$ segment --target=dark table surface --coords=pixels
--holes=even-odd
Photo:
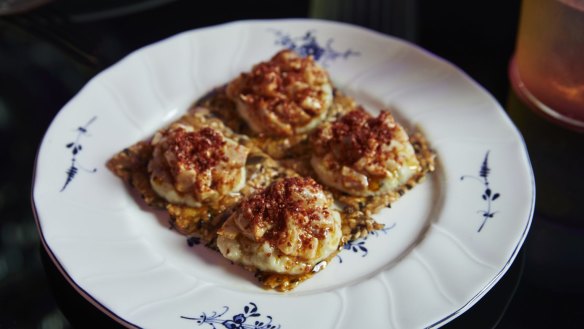
[[[41,246],[30,204],[30,186],[36,150],[48,125],[59,110],[89,79],[133,50],[185,30],[239,19],[318,16],[358,24],[412,41],[459,66],[489,91],[505,108],[522,107],[510,90],[507,75],[507,66],[513,52],[520,7],[519,1],[496,1],[473,4],[472,11],[482,13],[471,15],[468,2],[454,1],[448,5],[426,0],[408,1],[363,1],[388,11],[381,14],[372,12],[370,7],[346,0],[337,1],[338,10],[319,10],[308,1],[282,3],[273,1],[211,1],[203,7],[194,0],[124,1],[119,0],[85,1],[53,1],[41,7],[0,17],[0,152],[2,156],[0,178],[0,328],[23,328],[116,327],[115,323],[82,298],[61,276]],[[561,222],[551,214],[543,214],[536,209],[532,228],[514,263],[496,286],[472,308],[444,327],[451,328],[581,328],[584,291],[584,242],[584,216]],[[537,151],[536,145],[527,144],[531,153]],[[584,183],[584,176],[570,177]]]

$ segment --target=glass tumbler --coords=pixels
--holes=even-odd
[[[522,4],[520,23],[515,54],[510,66],[510,75],[512,86],[519,97],[538,113],[563,126],[578,131],[584,131],[584,0],[524,0]]]

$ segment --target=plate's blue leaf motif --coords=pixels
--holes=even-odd
[[[274,33],[276,37],[275,44],[289,49],[294,51],[303,57],[311,56],[322,65],[326,67],[329,63],[339,58],[347,59],[352,56],[359,56],[360,53],[351,49],[350,48],[344,51],[338,51],[332,47],[334,40],[330,37],[324,45],[318,42],[315,30],[309,30],[303,35],[294,37],[287,33],[279,30],[273,30],[269,30]]]
[[[280,329],[282,326],[273,324],[273,319],[270,315],[266,316],[264,320],[261,319],[262,314],[258,312],[258,308],[256,304],[251,302],[244,307],[242,313],[238,313],[232,316],[228,315],[229,310],[229,306],[223,306],[222,312],[213,311],[210,315],[204,312],[199,317],[193,317],[181,316],[181,318],[195,321],[200,326],[205,324],[209,326],[208,328],[216,329],[220,328],[235,329]]]
[[[84,125],[79,127],[75,130],[77,134],[76,139],[72,142],[66,144],[65,147],[71,150],[71,163],[70,167],[66,171],[66,178],[65,182],[60,191],[63,192],[76,176],[80,168],[81,170],[91,173],[95,173],[97,170],[97,168],[87,169],[77,164],[77,157],[83,148],[80,142],[82,136],[88,136],[88,128],[98,117],[94,116]]]
[[[481,232],[488,219],[493,218],[497,211],[492,211],[492,203],[498,199],[502,195],[493,191],[490,186],[489,182],[488,177],[491,171],[488,164],[489,151],[487,151],[484,158],[480,168],[478,177],[470,175],[464,175],[459,179],[464,180],[470,178],[478,181],[483,184],[484,188],[485,188],[481,196],[486,203],[486,209],[481,210],[477,211],[483,218],[482,222],[477,231],[477,232]]]
[[[387,226],[379,230],[369,232],[369,235],[361,239],[350,241],[343,245],[343,250],[347,250],[356,253],[360,253],[362,257],[366,257],[368,254],[368,250],[365,245],[367,240],[370,236],[379,237],[380,233],[387,234],[387,232],[396,226],[396,223],[394,223],[388,227]],[[339,255],[335,256],[341,264],[343,262],[342,257]]]
[[[189,247],[194,247],[192,246],[199,245],[201,243],[201,239],[199,237],[195,237],[193,236],[188,238],[187,239],[187,243]]]

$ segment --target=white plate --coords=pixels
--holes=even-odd
[[[322,328],[408,328],[439,327],[467,310],[498,281],[512,263],[529,229],[534,203],[533,175],[522,138],[496,101],[460,70],[414,45],[355,26],[315,20],[242,21],[183,33],[137,51],[92,79],[59,113],[48,130],[39,150],[35,173],[33,199],[43,243],[62,272],[81,294],[123,325],[152,328],[193,328],[195,324],[208,328]],[[193,101],[284,47],[294,47],[299,52],[313,52],[328,70],[337,87],[354,97],[372,112],[390,105],[407,128],[420,127],[436,150],[439,161],[437,172],[376,217],[388,227],[348,246],[328,268],[293,291],[285,294],[262,290],[251,275],[201,245],[188,246],[185,238],[169,228],[165,214],[140,206],[139,198],[103,165],[114,153],[148,136],[183,113]]]

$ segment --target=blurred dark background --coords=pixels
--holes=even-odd
[[[15,6],[16,0],[0,0],[0,149],[2,169],[0,175],[0,328],[27,328],[114,327],[114,323],[94,309],[70,288],[47,258],[40,244],[30,204],[31,181],[36,151],[46,129],[57,112],[93,76],[134,50],[182,31],[234,20],[258,18],[312,17],[342,21],[360,25],[411,41],[448,60],[461,68],[482,85],[505,107],[519,105],[510,92],[507,74],[508,63],[513,53],[520,9],[520,0],[497,1],[367,0],[234,1],[146,0],[87,0],[23,1],[23,7]],[[582,325],[582,279],[582,229],[556,223],[552,220],[536,218],[532,231],[513,266],[500,282],[473,308],[451,323],[445,328],[576,328]],[[557,271],[574,272],[571,280],[558,282]],[[562,254],[540,254],[549,247]]]

